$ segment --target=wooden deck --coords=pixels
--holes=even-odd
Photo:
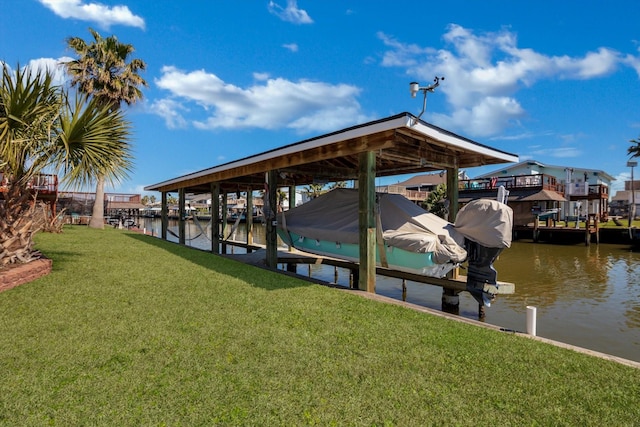
[[[50,205],[53,213],[55,216],[56,210],[56,203],[58,192],[58,179],[57,175],[49,174],[40,174],[33,177],[27,184],[27,189],[37,200],[42,201]],[[0,173],[0,199],[4,199],[10,184],[8,179],[4,174]]]
[[[572,221],[556,221],[549,217],[546,221],[541,221],[536,219],[532,225],[522,226],[514,226],[513,233],[513,239],[516,240],[524,238],[530,238],[537,242],[541,241],[553,243],[573,244],[581,242],[588,246],[594,239],[596,244],[600,243],[600,229],[596,214],[590,214],[585,221],[580,222],[575,219]]]

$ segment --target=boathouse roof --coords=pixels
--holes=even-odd
[[[210,193],[210,183],[220,183],[222,191],[242,191],[263,189],[266,171],[278,170],[279,176],[279,185],[306,185],[316,182],[329,182],[355,180],[358,176],[358,155],[364,152],[376,152],[376,177],[436,171],[448,168],[464,168],[495,164],[512,163],[519,160],[517,155],[498,150],[461,136],[418,119],[406,112],[301,141],[230,162],[147,186],[146,191],[172,192],[183,188],[188,193]]]

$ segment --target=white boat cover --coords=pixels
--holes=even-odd
[[[464,236],[456,231],[453,225],[437,216],[426,211],[401,195],[397,194],[377,193],[383,239],[386,245],[418,253],[433,252],[434,262],[442,264],[448,262],[463,262],[467,256],[464,246]],[[279,217],[278,226],[307,238],[334,242],[359,244],[358,225],[358,191],[353,189],[335,189],[300,206],[285,212],[285,218]]]
[[[470,202],[461,208],[457,215],[454,228],[468,239],[487,247],[494,248],[509,248],[512,240],[513,218],[513,210],[508,206],[495,200],[485,199],[478,199]]]

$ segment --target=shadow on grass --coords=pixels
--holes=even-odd
[[[44,255],[50,259],[55,260],[52,265],[52,271],[65,271],[65,265],[70,261],[72,262],[82,255],[78,252],[73,252],[62,250],[48,249]]]
[[[334,287],[343,288],[342,286],[280,270],[274,270],[260,265],[244,263],[238,260],[215,254],[208,251],[183,245],[173,242],[163,240],[159,238],[133,232],[126,235],[145,244],[154,246],[210,270],[237,278],[253,286],[269,290],[287,289],[317,284]]]

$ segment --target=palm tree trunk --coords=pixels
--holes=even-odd
[[[15,184],[11,184],[5,196],[5,200],[0,205],[0,266],[4,266],[16,263],[26,263],[38,258],[40,252],[33,250],[33,234],[38,231],[34,223],[35,202],[25,188]]]
[[[95,199],[92,211],[92,215],[88,227],[93,228],[104,229],[104,177],[100,176],[97,180],[96,187]]]

